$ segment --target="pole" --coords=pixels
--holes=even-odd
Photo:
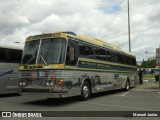
[[[147,53],[149,52],[145,52],[146,54],[146,69],[147,67]]]
[[[160,67],[159,69],[159,90],[160,88]]]
[[[129,0],[128,1],[128,31],[129,43],[129,52],[131,52],[131,47],[130,34],[130,18],[129,5]]]
[[[159,90],[160,88],[160,66],[159,68]],[[160,49],[160,46],[159,47]]]

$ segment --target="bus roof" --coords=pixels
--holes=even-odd
[[[99,46],[108,48],[116,51],[119,52],[133,56],[135,56],[133,53],[127,52],[121,49],[120,47],[107,42],[96,38],[90,38],[86,36],[77,34],[76,35],[72,34],[68,34],[69,36],[78,38],[79,39],[86,42],[94,44]]]
[[[77,34],[73,32],[69,32],[71,31],[67,32],[61,32],[49,33],[45,33],[37,35],[35,35],[27,37],[26,41],[31,41],[29,40],[44,38],[56,36],[57,38],[57,36],[61,37],[59,36],[65,36],[63,35],[70,37],[86,42],[97,45],[103,47],[119,52],[133,56],[135,56],[133,53],[127,52],[123,50],[119,47],[117,46],[102,40],[95,38],[91,38],[83,35]]]
[[[11,43],[5,42],[0,41],[0,48],[6,48],[10,49],[23,50],[24,46],[24,44],[15,43]]]

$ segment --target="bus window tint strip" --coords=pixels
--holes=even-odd
[[[100,63],[93,62],[83,61],[80,60],[78,66],[79,68],[83,68],[96,69],[110,70],[114,70],[127,71],[135,72],[138,70],[135,68],[124,66],[113,65]]]

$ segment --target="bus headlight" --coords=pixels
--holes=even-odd
[[[53,86],[53,82],[50,82],[50,85]]]
[[[26,82],[22,81],[18,84],[21,86],[26,86]]]
[[[46,84],[46,86],[53,86],[55,84],[51,81],[47,81]]]
[[[46,86],[49,86],[49,81],[47,81],[46,84]]]
[[[22,84],[24,83],[20,82],[19,85],[22,86]]]
[[[22,84],[24,86],[27,84],[23,81]]]

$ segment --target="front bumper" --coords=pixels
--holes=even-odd
[[[27,96],[25,95],[30,96],[42,96],[48,98],[63,98],[68,97],[68,91],[62,91],[56,92],[52,92],[48,89],[24,89],[19,93],[22,95],[23,95]]]

